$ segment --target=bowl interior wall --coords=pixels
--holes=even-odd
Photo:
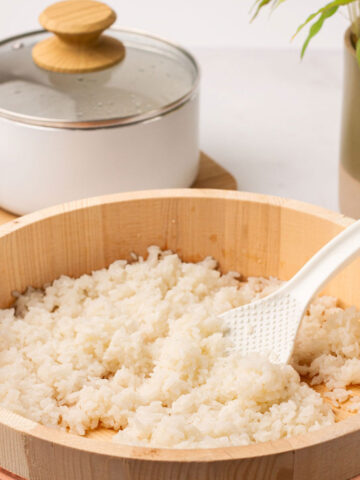
[[[197,261],[209,255],[217,259],[222,271],[235,270],[246,276],[253,275],[274,276],[287,280],[324,244],[343,229],[342,225],[324,217],[290,208],[280,202],[270,204],[263,201],[228,198],[177,197],[165,196],[106,203],[62,212],[34,222],[0,237],[0,308],[8,307],[12,301],[11,291],[23,291],[28,286],[40,287],[63,274],[75,277],[109,265],[113,261],[120,258],[130,258],[131,251],[145,256],[148,245],[158,245],[162,248],[176,251],[184,261]],[[354,304],[360,308],[360,261],[356,261],[335,278],[323,292],[338,296],[344,304]]]

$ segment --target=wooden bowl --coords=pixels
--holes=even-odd
[[[236,269],[246,275],[270,275],[288,280],[323,244],[350,224],[352,220],[316,207],[289,200],[255,194],[210,190],[164,190],[123,194],[73,203],[48,209],[16,220],[0,228],[0,308],[11,305],[13,290],[23,291],[28,285],[39,287],[62,274],[77,276],[108,265],[118,258],[128,258],[133,251],[143,255],[150,244],[177,251],[185,261],[197,261],[208,255],[215,257],[223,271]],[[357,449],[360,444],[360,415],[353,415],[330,427],[293,438],[243,447],[208,449],[178,450],[122,446],[109,441],[111,434],[103,429],[84,438],[46,427],[3,409],[0,413],[0,466],[27,480],[144,480],[233,480],[237,479],[260,480],[347,480],[360,472],[360,456]],[[338,296],[344,304],[360,306],[360,261],[355,261],[327,286],[326,292]]]

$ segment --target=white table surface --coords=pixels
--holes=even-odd
[[[240,190],[258,192],[292,198],[312,203],[334,210],[338,210],[337,187],[337,177],[342,95],[342,55],[340,51],[309,50],[305,59],[300,63],[298,50],[258,50],[222,48],[218,49],[197,48],[193,50],[202,68],[201,119],[201,148],[231,172],[236,178]]]

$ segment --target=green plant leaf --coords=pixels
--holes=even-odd
[[[279,6],[287,0],[277,0],[276,5],[274,6],[278,7]]]
[[[317,35],[321,29],[326,19],[327,19],[334,15],[337,11],[339,7],[340,6],[333,6],[333,7],[323,11],[320,16],[320,17],[311,27],[308,36],[305,41],[302,48],[301,55],[302,59],[304,55],[306,50],[309,43],[313,38],[313,37]]]
[[[357,61],[360,67],[360,38],[359,38],[356,43],[356,55]]]
[[[292,38],[294,38],[304,27],[313,22],[310,28],[309,33],[303,45],[301,53],[301,58],[303,57],[308,46],[313,37],[317,35],[323,26],[325,21],[336,13],[339,8],[345,6],[357,3],[360,9],[360,0],[332,0],[324,6],[313,13],[299,26]],[[273,11],[287,0],[255,0],[253,7],[255,11],[252,20],[256,18],[263,7],[271,5]],[[357,41],[356,46],[356,54],[360,67],[360,45]],[[360,29],[360,18],[357,20],[352,20],[354,29],[355,22],[359,20],[359,31]],[[357,31],[356,37],[360,38]]]
[[[273,13],[280,5],[286,1],[287,0],[273,0],[273,1],[271,5],[271,13]]]
[[[345,6],[357,0],[333,0],[333,1],[329,3],[308,17],[303,24],[300,25],[293,36],[293,38],[307,25],[315,18],[318,16],[335,7]]]
[[[258,15],[261,9],[266,5],[267,5],[273,1],[274,0],[258,0],[255,2],[256,10],[254,14],[251,19],[252,22]]]

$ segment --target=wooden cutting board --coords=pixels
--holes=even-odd
[[[0,467],[0,480],[25,480],[15,475],[10,473],[5,471],[5,470]]]
[[[208,156],[201,151],[199,172],[197,178],[191,188],[210,188],[232,190],[237,190],[237,183],[234,177],[220,165]],[[0,224],[5,223],[17,217],[17,216],[6,211],[0,208]]]

